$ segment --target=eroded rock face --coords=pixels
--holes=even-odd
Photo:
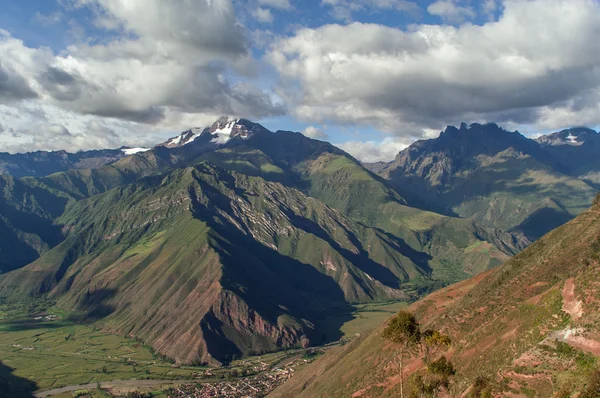
[[[205,343],[205,352],[199,353],[201,362],[214,362],[216,357],[222,360],[232,359],[244,355],[260,354],[268,351],[302,345],[308,347],[311,343],[305,333],[314,333],[313,326],[303,321],[291,318],[289,323],[282,322],[280,317],[275,322],[266,319],[253,309],[249,307],[247,303],[233,292],[222,290],[218,297],[200,323]]]

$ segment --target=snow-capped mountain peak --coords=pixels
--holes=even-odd
[[[244,139],[250,138],[257,125],[242,119],[230,119],[226,117],[221,117],[211,127],[203,128],[193,128],[184,132],[178,136],[171,138],[161,145],[169,148],[180,147],[191,143],[201,136],[210,134],[212,136],[210,142],[221,145],[226,143],[231,139],[237,137]]]
[[[217,121],[209,130],[213,137],[211,142],[219,144],[223,144],[227,142],[231,139],[235,128],[238,133],[240,129],[238,125],[239,119],[230,120],[222,118]]]

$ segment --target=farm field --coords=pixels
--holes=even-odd
[[[3,364],[14,369],[14,375],[34,381],[39,389],[57,388],[62,386],[94,383],[103,381],[137,379],[192,379],[194,374],[203,368],[182,368],[154,356],[152,351],[137,341],[99,331],[90,326],[77,324],[69,320],[67,313],[53,309],[40,313],[24,308],[0,306],[0,356]]]
[[[35,382],[37,390],[53,390],[68,386],[79,386],[118,381],[131,381],[124,384],[139,387],[141,391],[157,393],[172,382],[196,380],[207,382],[244,374],[254,374],[278,367],[303,354],[305,350],[289,350],[236,360],[225,368],[211,369],[207,367],[179,366],[157,356],[146,346],[138,341],[99,330],[92,325],[78,324],[76,313],[67,312],[43,302],[33,302],[27,305],[0,305],[0,356],[2,364],[11,368],[14,376]],[[344,338],[352,338],[376,327],[407,305],[403,301],[360,305],[356,305],[351,320],[347,321],[341,329]],[[72,390],[56,396],[72,396]],[[331,319],[335,319],[336,314],[332,314]]]

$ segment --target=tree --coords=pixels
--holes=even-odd
[[[415,317],[409,312],[405,311],[401,311],[394,317],[390,321],[383,332],[383,337],[396,345],[399,352],[397,358],[397,366],[400,373],[400,388],[401,398],[404,398],[404,373],[403,375],[404,356],[408,353],[418,348],[421,340],[420,326]]]
[[[448,389],[450,384],[450,377],[456,373],[453,365],[444,355],[438,359],[429,363],[427,366],[424,376],[420,374],[415,376],[412,380],[413,390],[413,395],[415,398],[419,396],[433,398],[443,389]]]
[[[476,377],[476,378],[470,392],[469,393],[468,398],[492,398],[492,391],[490,379],[482,375]]]
[[[451,344],[451,339],[446,335],[436,330],[429,329],[422,333],[422,347],[424,351],[425,356],[424,361],[428,365],[432,358],[437,354],[440,349],[449,347]]]

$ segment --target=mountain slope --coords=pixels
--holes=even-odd
[[[440,212],[474,220],[486,226],[517,231],[525,234],[530,240],[534,240],[572,218],[590,205],[596,190],[578,178],[569,174],[570,170],[560,159],[537,142],[526,138],[517,132],[508,132],[493,124],[482,125],[474,124],[468,127],[464,124],[458,129],[450,126],[437,139],[418,141],[403,151],[391,163],[370,165],[372,169],[385,178],[410,202]]]
[[[424,280],[422,284],[434,287],[453,282],[498,265],[527,245],[528,240],[498,230],[487,228],[469,221],[446,217],[407,206],[405,201],[384,180],[367,170],[351,156],[328,143],[309,139],[301,134],[282,131],[273,134],[260,125],[244,120],[231,121],[219,120],[211,128],[187,132],[166,143],[177,141],[177,145],[158,146],[151,150],[129,156],[113,164],[92,170],[72,170],[37,179],[29,178],[22,181],[35,189],[51,191],[75,200],[81,200],[136,181],[145,176],[156,175],[171,169],[191,165],[201,161],[207,161],[227,169],[277,182],[298,189],[347,215],[357,222],[379,229],[403,240],[412,251],[414,258],[429,264],[433,281]]]
[[[63,239],[59,228],[53,225],[53,219],[61,214],[68,199],[56,196],[44,190],[40,190],[29,186],[11,176],[0,175],[0,274],[19,268],[33,261]]]
[[[348,303],[407,298],[400,285],[409,279],[429,273],[427,263],[411,257],[412,253],[400,239],[352,222],[347,217],[298,191],[276,183],[203,164],[158,176],[150,177],[70,205],[60,221],[67,236],[66,240],[25,268],[8,274],[0,282],[0,295],[12,299],[45,294],[57,299],[60,306],[87,312],[87,319],[98,319],[105,328],[121,334],[131,334],[148,342],[158,351],[182,362],[226,360],[236,356],[273,350],[298,344],[324,341],[319,324],[328,311],[346,309]]]
[[[297,133],[280,132],[263,137],[256,136],[238,145],[207,153],[199,158],[215,162],[224,167],[255,175],[274,181],[279,181],[302,190],[309,195],[340,211],[356,221],[402,239],[414,258],[422,258],[432,270],[431,280],[421,280],[419,284],[428,289],[456,281],[498,265],[527,245],[528,241],[507,233],[479,226],[471,221],[447,217],[406,206],[404,200],[381,179],[364,168],[354,159],[330,144],[308,139]],[[285,150],[285,144],[298,149],[294,152]],[[295,157],[281,155],[295,152]]]
[[[537,396],[548,397],[560,393],[567,397],[584,389],[593,376],[600,354],[600,318],[598,294],[600,287],[600,202],[565,225],[551,232],[499,268],[436,292],[409,307],[423,326],[439,329],[450,336],[453,343],[446,355],[455,365],[457,372],[450,391],[450,396],[462,396],[470,390],[478,377],[488,380],[494,393],[506,396]],[[399,376],[391,365],[394,355],[393,347],[381,337],[381,329],[327,355],[306,369],[277,391],[273,396],[341,397],[348,396],[398,396]],[[408,362],[409,373],[413,374],[423,367],[422,361],[415,358]]]

